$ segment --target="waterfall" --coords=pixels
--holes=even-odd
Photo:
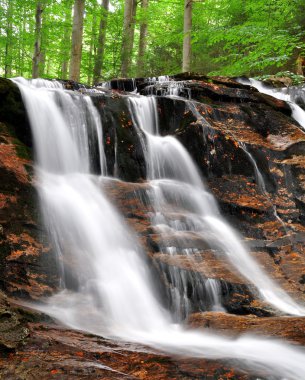
[[[305,362],[302,351],[280,342],[244,337],[233,340],[202,332],[187,330],[172,322],[172,317],[162,307],[158,301],[147,265],[141,257],[136,238],[103,193],[103,177],[93,173],[91,158],[95,153],[101,161],[100,172],[104,175],[105,159],[101,144],[92,144],[92,139],[101,137],[102,127],[99,119],[87,113],[94,112],[90,98],[55,88],[35,88],[35,84],[17,80],[27,110],[34,138],[36,161],[37,184],[42,208],[51,239],[63,264],[63,290],[36,307],[69,326],[96,334],[109,336],[150,345],[164,352],[195,357],[235,359],[243,361],[249,367],[270,371],[273,376],[298,380],[304,376]],[[232,231],[220,217],[213,198],[202,186],[202,181],[187,152],[174,138],[164,138],[152,135],[150,152],[155,161],[150,163],[150,173],[153,192],[160,192],[160,196],[153,196],[159,204],[160,215],[156,215],[156,225],[161,229],[175,229],[175,223],[161,210],[169,197],[176,201],[176,205],[181,202],[188,220],[185,227],[194,231],[206,228],[212,241],[216,241],[239,269],[247,271],[251,264],[253,274],[247,274],[258,286],[266,298],[289,312],[300,314],[302,310],[283,294],[282,303],[277,299],[278,295],[269,287],[273,285],[257,268],[256,263],[251,260]],[[64,274],[68,273],[74,279],[68,284]],[[134,108],[142,103],[142,98],[135,98],[141,100],[134,102]],[[208,287],[213,288],[215,294],[215,284],[209,283]],[[214,293],[214,304],[219,301]],[[139,128],[144,128],[137,119]],[[168,157],[167,150],[174,156]],[[176,230],[185,228],[182,224]],[[149,140],[149,132],[145,132]]]
[[[242,244],[239,237],[221,216],[214,198],[205,188],[202,179],[189,154],[179,141],[171,136],[152,135],[150,131],[158,131],[158,127],[149,124],[157,118],[148,115],[156,107],[156,101],[154,97],[137,96],[128,98],[131,105],[130,109],[135,123],[145,134],[147,142],[146,157],[148,172],[148,177],[152,185],[152,196],[155,213],[154,227],[163,234],[173,233],[176,237],[177,247],[179,250],[179,242],[183,241],[183,233],[188,232],[200,237],[213,249],[219,250],[250,283],[256,286],[263,298],[278,309],[288,314],[305,315],[305,309],[295,302],[266,275]],[[195,275],[192,281],[194,289],[199,280]],[[177,269],[173,267],[173,279],[178,278]],[[178,217],[172,217],[178,215],[183,215],[183,224],[179,222]],[[191,256],[192,265],[195,270],[197,263]],[[172,254],[173,250],[169,249],[167,253]],[[186,309],[186,305],[181,305],[182,309]]]
[[[89,97],[54,89],[50,90],[33,88],[33,82],[28,86],[17,81],[27,109],[34,137],[36,156],[36,170],[41,204],[50,235],[64,264],[63,272],[73,277],[74,291],[66,288],[59,294],[50,299],[43,309],[73,327],[96,331],[103,332],[113,330],[110,326],[122,328],[126,326],[146,329],[159,326],[159,322],[165,320],[148,281],[149,276],[145,265],[137,251],[137,242],[103,193],[101,180],[90,172],[90,156],[89,135],[92,127],[98,128],[97,139],[102,133],[101,121],[97,119],[97,113]],[[99,152],[99,156],[104,160],[104,152]]]
[[[278,99],[286,101],[289,105],[292,111],[292,117],[305,129],[305,111],[295,102],[300,101],[304,106],[305,102],[305,95],[304,87],[300,88],[296,87],[292,88],[271,88],[260,81],[250,78],[246,80],[239,78],[238,81],[239,83],[249,85],[249,84],[254,87],[260,92],[274,97]]]

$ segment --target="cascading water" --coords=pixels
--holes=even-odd
[[[96,129],[102,127],[96,118],[88,117],[88,109],[94,112],[89,98],[55,89],[33,88],[35,84],[27,85],[18,81],[33,131],[36,154],[36,171],[42,209],[50,232],[50,236],[64,263],[64,271],[69,271],[75,282],[48,300],[46,304],[36,306],[71,327],[150,345],[168,353],[217,359],[221,358],[242,360],[250,367],[266,370],[281,378],[301,379],[305,371],[304,356],[302,352],[283,343],[245,337],[232,340],[201,332],[186,330],[182,327],[173,324],[170,315],[161,307],[154,293],[147,266],[138,253],[136,240],[102,192],[102,179],[90,173],[90,131],[94,120]],[[214,198],[202,188],[201,180],[184,148],[173,137],[162,140],[160,136],[152,136],[153,145],[161,148],[155,162],[151,162],[150,172],[152,183],[160,193],[160,206],[168,204],[166,198],[181,199],[191,221],[188,226],[205,226],[214,239],[221,234],[223,240],[228,240],[223,249],[235,253],[247,268],[249,257],[243,258],[239,253],[241,248],[231,231],[215,212]],[[165,148],[171,152],[183,167],[190,171],[186,179],[166,153]],[[252,268],[260,287],[263,277],[250,260]],[[283,308],[299,313],[300,309],[295,305],[288,304],[283,300]],[[163,211],[159,218],[166,219],[165,228],[174,228]],[[77,109],[63,110],[71,105],[71,100],[77,104]],[[189,190],[195,191],[192,197],[196,200],[190,200]],[[265,298],[275,298],[272,292]],[[163,223],[157,222],[161,229]],[[71,117],[64,117],[69,112]],[[100,150],[99,157],[104,157]],[[165,175],[172,179],[164,179]]]
[[[161,77],[162,79],[161,80],[159,76],[158,80],[150,80],[152,81],[148,82],[152,84],[146,86],[144,92],[149,95],[168,96],[177,97],[182,96],[186,97],[190,99],[191,95],[191,91],[189,88],[185,87],[185,82],[181,81],[177,81],[173,80],[168,77]]]
[[[250,78],[246,80],[239,78],[238,81],[239,83],[249,85],[249,84],[254,87],[260,92],[274,97],[278,99],[286,101],[289,105],[292,111],[292,117],[305,129],[305,112],[296,102],[300,100],[304,107],[305,101],[305,94],[304,87],[298,88],[299,87],[289,88],[271,88],[263,84],[263,82]]]
[[[92,326],[101,333],[107,331],[111,325],[121,328],[126,324],[130,327],[149,328],[167,319],[159,314],[163,312],[157,305],[147,277],[146,269],[136,250],[137,244],[125,225],[102,193],[102,185],[97,177],[90,175],[90,150],[89,139],[90,129],[94,126],[99,129],[97,136],[102,136],[101,122],[97,118],[97,112],[92,103],[90,98],[62,91],[41,89],[35,89],[17,81],[25,102],[33,132],[37,159],[38,188],[44,214],[51,236],[64,263],[64,270],[74,277],[74,292],[66,290],[50,299],[46,310],[60,319],[64,316],[65,322],[74,327],[90,330]],[[92,310],[92,315],[85,316],[88,310]],[[101,151],[98,155],[103,159],[105,154]],[[126,296],[126,292],[130,295],[133,300]],[[101,166],[105,168],[105,161]]]
[[[156,114],[156,101],[154,97],[130,97],[131,110],[135,123],[145,134],[147,142],[147,154],[146,158],[148,171],[148,177],[152,185],[152,195],[155,212],[153,224],[163,235],[174,234],[178,250],[183,246],[183,235],[187,232],[200,237],[213,249],[220,250],[221,254],[228,258],[235,268],[258,289],[263,298],[278,309],[288,314],[305,315],[305,309],[297,304],[264,273],[243,246],[235,233],[221,217],[213,196],[204,189],[202,180],[190,156],[180,142],[171,136],[152,135],[150,131],[158,131],[158,128],[149,124],[157,118],[145,115]],[[175,284],[182,283],[184,287],[182,303],[186,293],[185,281],[179,281],[177,269],[173,268],[172,276]],[[199,279],[194,275],[192,288],[195,289]],[[183,216],[183,223],[179,222],[179,214]],[[193,269],[197,268],[196,262],[193,258]],[[166,252],[172,254],[174,250],[170,249]],[[181,305],[182,309],[187,309],[187,305]]]
[[[252,154],[249,151],[245,143],[239,141],[234,134],[235,133],[229,132],[234,140],[244,152],[248,157],[253,167],[257,186],[260,193],[265,196],[273,210],[274,216],[280,223],[283,227],[283,229],[287,232],[286,226],[282,219],[278,215],[276,207],[273,203],[267,190],[265,184],[264,179],[259,169],[256,161]],[[204,129],[211,131],[211,125],[207,121],[200,113],[197,109],[194,103],[188,100],[187,104],[191,112],[196,116],[197,120],[200,120],[201,125],[205,127]]]

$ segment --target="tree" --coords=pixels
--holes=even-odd
[[[95,84],[101,80],[120,76],[143,75],[155,76],[167,74],[174,74],[181,71],[181,60],[183,64],[183,70],[201,72],[213,75],[251,75],[274,74],[280,71],[304,71],[300,57],[305,57],[305,0],[189,0],[47,0],[0,0],[0,75],[5,76],[22,75],[26,77],[37,76],[67,78],[70,64],[71,78],[91,84],[92,79]],[[137,2],[139,6],[139,13],[136,18]],[[71,39],[73,33],[73,48]]]
[[[6,31],[6,36],[5,55],[5,77],[8,77],[12,75],[12,12],[13,10],[11,1],[9,1],[7,5],[6,20],[7,18]]]
[[[141,76],[145,75],[145,54],[147,42],[147,31],[148,27],[147,20],[147,16],[148,0],[142,0],[141,2],[142,14],[142,19],[140,25],[139,49],[138,55],[137,68],[137,76]]]
[[[124,14],[123,33],[122,39],[121,62],[121,77],[127,77],[130,69],[132,52],[134,40],[135,19],[137,3],[136,0],[125,0]]]
[[[189,72],[191,68],[191,42],[192,20],[192,0],[185,0],[184,3],[184,29],[183,50],[183,54],[182,71],[185,72]]]
[[[70,64],[70,73],[69,78],[70,80],[79,81],[80,77],[81,58],[82,52],[82,44],[83,28],[84,18],[85,0],[75,0],[74,5],[72,36],[72,42]]]
[[[68,75],[69,54],[69,50],[67,48],[67,44],[71,43],[70,42],[71,34],[71,23],[70,25],[72,7],[71,7],[69,3],[68,2],[68,6],[65,7],[64,12],[64,30],[63,37],[62,37],[60,50],[61,50],[60,74],[61,79],[67,79]]]
[[[34,78],[38,78],[39,76],[39,72],[40,64],[42,63],[43,57],[41,50],[41,39],[42,19],[43,5],[41,1],[36,2],[35,24],[35,38],[34,51],[32,69],[32,77]]]
[[[99,28],[98,44],[97,53],[95,59],[94,71],[93,76],[93,80],[94,84],[97,84],[101,79],[101,74],[103,65],[104,57],[105,44],[106,34],[107,22],[109,7],[109,0],[103,0],[101,6],[101,16]]]

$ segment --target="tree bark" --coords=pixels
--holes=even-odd
[[[109,7],[109,0],[103,0],[102,4],[101,5],[101,13],[102,11],[99,28],[98,45],[97,53],[96,55],[93,76],[93,83],[96,84],[100,82],[101,80],[102,74],[102,70],[104,58],[105,42],[106,34],[107,22]]]
[[[12,22],[12,2],[10,1],[9,0],[6,15],[7,22],[6,27],[6,34],[5,55],[5,62],[4,66],[5,77],[10,77],[12,74]]]
[[[147,18],[148,0],[142,0],[141,5],[143,13],[143,19],[141,22],[140,27],[139,48],[137,66],[137,76],[143,76],[146,74],[145,69],[145,55],[147,43],[147,31],[148,27]]]
[[[43,7],[42,2],[38,1],[36,6],[35,23],[35,36],[34,53],[32,61],[32,77],[34,78],[38,78],[39,76],[39,69],[41,61],[42,56],[41,53],[41,37],[42,21],[42,17]]]
[[[123,34],[122,39],[121,62],[121,77],[127,77],[130,69],[131,63],[131,59],[133,47],[134,39],[134,32],[135,22],[136,8],[137,4],[136,0],[125,0],[124,15]]]
[[[71,26],[70,22],[71,18],[72,4],[69,3],[67,7],[66,5],[65,12],[65,21],[64,34],[61,43],[61,55],[62,59],[61,66],[59,72],[59,76],[63,79],[67,79],[68,75],[69,57],[70,55],[68,50],[67,47],[68,44],[71,44]]]
[[[305,63],[305,58],[300,55],[298,55],[298,57],[296,61],[296,74],[299,75],[304,75]]]
[[[70,70],[69,79],[79,82],[80,78],[81,56],[82,52],[82,48],[83,26],[84,16],[85,0],[75,0],[74,5],[73,25],[72,34],[72,45],[71,49]]]
[[[191,41],[192,19],[192,0],[185,0],[184,7],[184,29],[183,50],[183,54],[182,71],[185,72],[189,72],[191,68]]]

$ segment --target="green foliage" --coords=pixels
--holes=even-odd
[[[197,0],[193,4],[192,59],[192,71],[218,75],[246,75],[255,76],[289,71],[291,79],[296,83],[302,79],[294,75],[296,58],[305,53],[305,0]],[[183,18],[184,0],[149,0],[148,12],[143,12],[138,4],[135,29],[135,36],[130,76],[136,75],[140,24],[145,18],[148,25],[148,32],[144,71],[146,75],[154,76],[165,74],[173,74],[181,71],[183,31]],[[35,34],[35,16],[36,0],[0,0],[0,75],[31,77]],[[42,18],[42,41],[41,46],[43,59],[41,73],[42,77],[64,77],[70,56],[72,24],[72,9],[74,0],[42,0],[44,7]],[[120,76],[122,33],[124,6],[124,0],[111,0],[107,26],[102,75],[105,80]],[[94,63],[97,52],[99,24],[101,16],[101,0],[86,0],[85,8],[81,76],[81,81],[91,83]]]
[[[267,74],[255,77],[255,79],[263,81],[265,81],[269,79],[278,78],[290,78],[292,81],[292,85],[299,85],[305,82],[305,77],[302,75],[298,75],[290,71],[282,71],[275,74],[276,75],[271,75]]]

